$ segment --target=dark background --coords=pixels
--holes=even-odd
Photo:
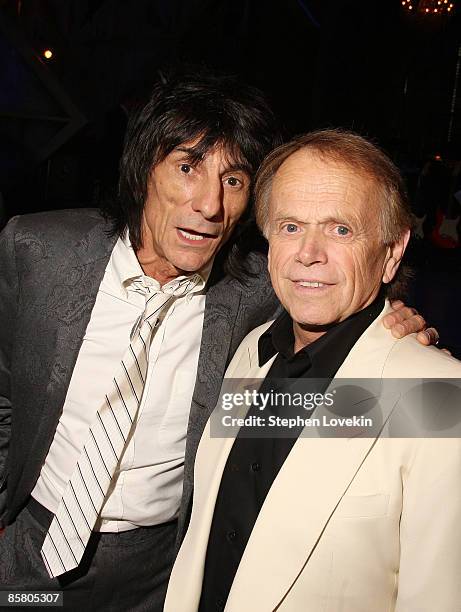
[[[387,150],[405,174],[416,214],[425,220],[408,256],[416,273],[406,296],[441,333],[443,343],[461,357],[461,331],[458,320],[461,307],[459,234],[447,239],[437,229],[438,213],[458,219],[459,208],[452,194],[461,188],[461,73],[461,1],[449,0],[454,7],[448,15],[436,0],[415,0],[412,11],[399,0],[132,0],[0,0],[0,218],[0,227],[11,215],[57,208],[99,205],[114,189],[127,115],[171,65],[202,64],[235,75],[265,91],[281,121],[287,137],[319,127],[344,126],[372,138]],[[47,48],[54,53],[48,61],[42,54]]]

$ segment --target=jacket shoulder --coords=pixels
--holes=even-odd
[[[10,221],[7,227],[12,227],[16,234],[35,235],[39,237],[52,239],[56,237],[64,240],[77,238],[82,235],[86,234],[94,228],[100,226],[103,231],[109,231],[111,226],[109,222],[105,220],[97,209],[89,208],[85,209],[70,209],[55,211],[41,212],[23,215],[15,217]]]
[[[108,222],[94,209],[78,209],[39,213],[15,217],[11,219],[0,235],[0,254],[5,270],[16,270],[17,277],[23,281],[29,281],[35,286],[41,285],[46,286],[69,274],[69,270],[75,269],[99,261],[103,262],[107,260],[117,239]]]
[[[417,342],[415,334],[411,334],[395,342],[389,354],[385,365],[384,372],[386,377],[397,378],[407,377],[412,378],[461,378],[461,361],[451,356],[434,346],[427,347]]]

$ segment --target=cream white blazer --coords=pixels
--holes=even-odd
[[[313,436],[297,440],[268,493],[243,555],[227,601],[226,612],[425,612],[461,612],[461,440],[457,438],[317,438]],[[189,528],[173,569],[164,608],[166,612],[195,612],[199,604],[207,544],[216,499],[223,471],[234,439],[211,438],[209,422],[201,439],[196,459],[193,508]],[[422,347],[412,335],[398,341],[383,327],[380,315],[361,336],[337,373],[336,378],[461,378],[461,363],[435,348]],[[255,329],[242,342],[226,372],[226,378],[264,378],[274,359],[260,368],[258,364],[258,338],[269,327],[269,323]],[[391,308],[386,304],[383,314]]]

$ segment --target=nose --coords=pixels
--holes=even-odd
[[[210,221],[219,221],[222,219],[223,201],[223,197],[224,193],[223,189],[223,185],[220,177],[216,177],[203,183],[202,187],[196,194],[192,203],[192,209],[197,212],[200,212],[204,218]]]
[[[299,247],[295,256],[297,262],[299,262],[306,267],[309,267],[315,264],[323,264],[327,263],[328,257],[327,258],[326,239],[320,226],[313,226],[311,227],[307,227],[302,237],[299,242]]]

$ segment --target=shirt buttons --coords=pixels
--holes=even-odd
[[[235,541],[235,540],[237,537],[237,533],[235,530],[231,530],[227,532],[227,539],[230,541]]]
[[[251,470],[255,472],[260,471],[261,467],[260,463],[258,462],[253,462],[251,465]]]

